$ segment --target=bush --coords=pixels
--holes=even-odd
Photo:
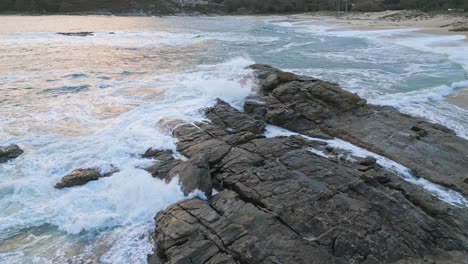
[[[352,10],[355,11],[370,12],[374,12],[386,10],[381,2],[377,2],[374,0],[359,0],[361,1],[356,1]]]

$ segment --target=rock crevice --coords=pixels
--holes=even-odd
[[[419,175],[451,185],[466,195],[466,188],[460,180],[468,168],[461,158],[449,160],[453,155],[466,154],[468,143],[444,127],[398,113],[395,109],[369,105],[357,95],[345,91],[333,84],[315,79],[282,72],[264,65],[254,65],[253,69],[261,85],[259,95],[247,97],[244,114],[220,100],[205,113],[210,122],[190,124],[173,121],[170,130],[177,139],[177,150],[189,159],[181,161],[162,155],[150,169],[154,176],[168,180],[181,175],[180,181],[185,192],[200,188],[208,195],[208,200],[190,199],[172,206],[156,216],[155,246],[158,254],[149,259],[150,263],[161,261],[169,263],[422,263],[430,260],[443,259],[454,262],[468,256],[468,213],[466,209],[452,206],[436,198],[421,187],[408,182],[377,164],[374,158],[353,158],[342,150],[328,146],[325,142],[294,135],[266,138],[262,132],[268,122],[306,135],[323,138],[339,137],[388,157],[401,154],[396,160],[416,171]],[[402,131],[417,134],[411,139],[387,138]],[[431,166],[448,161],[453,166]],[[221,191],[211,197],[211,186]],[[427,157],[418,151],[431,151]],[[423,155],[427,161],[418,162]],[[426,170],[419,168],[427,164]],[[436,172],[428,174],[428,169]]]

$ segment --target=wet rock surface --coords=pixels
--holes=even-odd
[[[23,150],[17,145],[13,145],[15,144],[4,147],[0,147],[0,163],[3,163],[16,158],[23,154]]]
[[[313,136],[310,131],[318,130],[334,137],[342,139],[403,164],[411,169],[415,175],[454,189],[468,196],[468,186],[464,181],[468,176],[468,141],[456,136],[453,131],[439,124],[433,124],[423,119],[402,114],[392,107],[370,105],[358,96],[342,89],[335,84],[297,75],[297,80],[277,83],[272,89],[268,80],[269,76],[278,75],[278,70],[264,65],[252,65],[260,82],[260,93],[257,100],[267,101],[267,110],[263,118],[266,122],[286,128],[296,132]]]
[[[77,169],[73,171],[65,176],[57,183],[53,186],[58,189],[68,188],[83,185],[91,181],[95,181],[101,178],[110,176],[118,171],[115,167],[110,172],[102,173],[95,169],[87,168],[89,169]]]
[[[404,130],[413,133],[427,131],[420,139],[414,138],[402,152],[401,161],[412,160],[407,154],[428,149],[430,154],[416,153],[413,163],[402,163],[424,175],[411,165],[422,155],[428,160],[418,166],[442,163],[453,155],[464,153],[462,148],[450,144],[467,144],[448,130],[439,128],[422,120],[400,114],[394,109],[367,105],[361,98],[334,85],[311,78],[287,74],[263,65],[255,65],[254,69],[262,85],[269,78],[267,88],[261,90],[261,94],[248,98],[244,114],[221,100],[205,114],[211,122],[190,124],[178,121],[164,121],[165,125],[177,140],[177,150],[188,159],[182,162],[160,154],[161,158],[156,157],[155,167],[163,168],[162,178],[169,180],[176,176],[191,178],[188,182],[181,180],[184,190],[201,189],[207,194],[209,200],[191,199],[177,203],[156,215],[155,254],[148,259],[150,263],[435,263],[442,260],[448,263],[459,263],[468,257],[468,210],[443,202],[419,186],[410,183],[378,165],[375,158],[347,158],[343,151],[329,146],[323,141],[308,139],[298,135],[267,138],[263,135],[263,129],[268,122],[306,135],[341,136],[359,145],[384,155],[395,153],[400,149],[390,145],[392,139],[381,139]],[[468,165],[452,159],[454,168],[444,172],[446,165],[438,169],[440,180],[466,172]],[[367,136],[357,130],[354,124],[341,124],[348,128],[348,132],[339,134],[338,120],[355,122],[373,136]],[[221,191],[211,197],[211,186]],[[382,140],[382,145],[377,145],[377,139]],[[403,120],[402,125],[393,124]],[[153,176],[159,177],[156,169]]]

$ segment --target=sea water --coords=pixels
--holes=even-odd
[[[409,30],[371,31],[351,31],[317,20],[293,20],[282,17],[162,17],[50,16],[0,16],[0,145],[18,144],[26,151],[22,156],[0,166],[0,263],[146,263],[146,255],[152,252],[150,234],[154,228],[154,215],[173,203],[186,198],[176,180],[168,183],[153,178],[143,169],[155,161],[140,158],[148,147],[175,150],[175,141],[166,131],[158,130],[157,122],[166,117],[200,122],[204,118],[200,109],[213,104],[215,98],[221,98],[240,108],[245,97],[257,89],[251,71],[244,67],[254,63],[262,63],[335,82],[367,99],[371,103],[394,106],[405,112],[425,117],[454,129],[462,137],[468,138],[468,104],[454,105],[448,99],[467,87],[467,43],[458,36],[433,36]],[[72,169],[93,167],[108,172],[112,164],[120,170],[112,176],[79,187],[57,190],[52,186]],[[93,31],[93,36],[77,37],[59,35],[55,32],[73,32]],[[204,198],[198,191],[188,196]]]

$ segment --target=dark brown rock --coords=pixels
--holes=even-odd
[[[23,150],[17,145],[11,145],[4,147],[0,147],[0,163],[3,163],[16,158],[23,154]]]
[[[267,66],[263,65],[253,67],[260,84],[262,84],[260,94],[267,103],[267,112],[264,117],[267,122],[276,125],[307,135],[309,131],[320,131],[331,136],[343,139],[364,148],[385,156],[402,164],[409,168],[418,176],[439,184],[453,188],[467,196],[468,188],[463,182],[466,177],[468,169],[468,141],[455,135],[452,130],[438,124],[433,124],[424,119],[402,114],[392,107],[377,106],[367,104],[358,96],[342,89],[338,85],[315,79],[309,79],[299,76],[297,80],[283,81],[271,86],[266,87],[265,82],[268,76],[272,74],[278,75],[280,71]]]
[[[361,165],[366,166],[370,166],[375,165],[377,160],[375,158],[371,157],[368,157],[361,159],[357,162]]]
[[[180,164],[182,161],[174,158],[172,151],[168,150],[162,150],[148,149],[142,157],[149,158],[155,158],[156,162],[151,166],[145,169],[153,176],[164,180],[168,183],[172,178],[169,172],[172,168]]]
[[[188,161],[181,163],[173,168],[168,174],[174,176],[172,177],[178,176],[183,191],[186,194],[190,193],[198,189],[203,192],[208,196],[211,196],[212,188],[212,183],[211,179],[210,168],[208,160],[205,156],[201,155],[191,157]]]
[[[206,116],[215,124],[219,126],[223,126],[234,129],[238,131],[242,131],[249,132],[256,134],[262,133],[266,125],[263,121],[257,120],[246,114],[240,113],[235,109],[231,106],[225,102],[218,100],[217,106],[209,110]]]
[[[207,112],[214,113],[212,123],[185,124],[174,129],[172,134],[178,139],[177,146],[189,159],[174,168],[175,174],[188,173],[184,176],[193,181],[192,187],[199,185],[199,179],[212,179],[212,184],[222,191],[208,200],[192,199],[181,202],[158,214],[156,218],[157,226],[155,237],[157,254],[163,262],[172,263],[407,263],[419,263],[441,259],[457,260],[468,256],[468,213],[466,209],[458,208],[441,201],[420,187],[407,182],[376,164],[376,159],[367,158],[354,161],[340,158],[344,151],[328,147],[324,142],[305,139],[299,136],[268,138],[257,136],[240,136],[246,133],[256,134],[236,124],[236,129],[229,130],[237,117],[240,121],[246,115],[220,102]],[[339,112],[362,107],[354,94],[350,99],[338,102],[326,114],[335,117]],[[327,152],[330,157],[326,158],[310,152],[309,148]],[[287,107],[293,115],[298,111]],[[309,123],[316,122],[303,118]],[[292,125],[293,121],[284,123]]]
[[[77,169],[68,174],[62,178],[59,182],[55,184],[54,188],[60,189],[83,185],[91,181],[95,181],[101,178],[110,176],[118,171],[115,167],[109,172],[103,174],[95,169]]]

